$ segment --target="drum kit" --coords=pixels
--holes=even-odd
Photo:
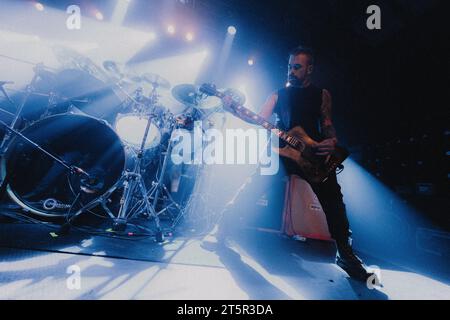
[[[12,82],[0,81],[0,89],[7,103],[16,108],[13,112],[1,109],[10,116],[9,121],[0,120],[0,127],[5,134],[0,145],[2,189],[26,215],[38,220],[58,224],[61,234],[67,233],[85,213],[92,213],[107,219],[112,235],[127,234],[127,225],[135,218],[150,220],[154,226],[148,234],[155,237],[156,241],[162,242],[165,234],[159,218],[166,216],[177,223],[185,215],[183,204],[174,200],[165,182],[175,128],[191,130],[194,121],[201,121],[207,127],[221,127],[225,120],[221,99],[203,96],[193,84],[181,84],[172,88],[170,82],[159,75],[149,72],[137,73],[126,71],[126,67],[110,60],[104,61],[102,67],[97,66],[89,59],[65,48],[56,48],[56,54],[64,68],[59,73],[40,64],[34,66],[34,76],[25,89],[19,92],[21,100],[18,107],[3,87]],[[160,92],[170,90],[173,97],[185,107],[183,113],[175,114],[159,102]]]

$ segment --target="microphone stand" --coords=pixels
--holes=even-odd
[[[34,90],[34,86],[36,82],[39,77],[40,72],[43,70],[44,66],[41,62],[35,66],[34,71],[34,75],[29,85],[28,84],[25,91],[25,95],[22,100],[15,114],[15,116],[12,122],[8,128],[15,129],[17,123],[19,119],[24,107],[30,96]],[[0,145],[0,158],[4,155],[7,149],[7,142],[10,140],[11,136],[10,137],[11,132],[9,130],[5,135]],[[12,102],[8,97],[8,101]],[[3,83],[8,85],[8,82]],[[4,90],[1,91],[5,94]]]
[[[91,176],[85,171],[81,168],[74,165],[69,165],[61,159],[55,155],[49,152],[33,141],[25,136],[21,133],[14,129],[9,127],[7,124],[0,120],[0,125],[1,125],[6,128],[7,131],[19,137],[27,142],[37,149],[51,158],[62,166],[64,167],[73,174],[77,174],[82,175],[91,180]]]
[[[8,102],[13,106],[14,106],[14,102],[12,101],[7,93],[4,88],[4,85],[9,84],[14,84],[14,82],[12,81],[0,81],[0,90],[3,94]]]

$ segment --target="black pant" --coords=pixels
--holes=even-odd
[[[349,225],[345,205],[343,201],[343,196],[341,192],[341,188],[337,181],[336,174],[332,174],[326,181],[318,184],[310,184],[313,190],[317,196],[324,212],[326,216],[329,229],[332,238],[339,242],[343,241],[343,242],[347,241],[350,235]]]

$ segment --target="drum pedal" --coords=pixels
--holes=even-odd
[[[70,225],[69,223],[66,223],[62,225],[61,226],[58,232],[57,233],[57,234],[62,236],[64,235],[68,235],[70,231],[71,226]]]
[[[126,228],[127,224],[127,220],[118,218],[119,219],[115,219],[113,224],[112,226],[112,230],[116,232],[124,232]]]
[[[164,235],[162,231],[160,230],[156,232],[155,237],[156,242],[160,243],[164,242]]]

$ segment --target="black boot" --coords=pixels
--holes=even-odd
[[[369,273],[366,269],[362,261],[359,257],[355,255],[350,244],[348,240],[343,241],[337,241],[337,251],[336,264],[341,268],[352,278],[356,280],[366,282],[369,277],[373,275],[373,273]]]

